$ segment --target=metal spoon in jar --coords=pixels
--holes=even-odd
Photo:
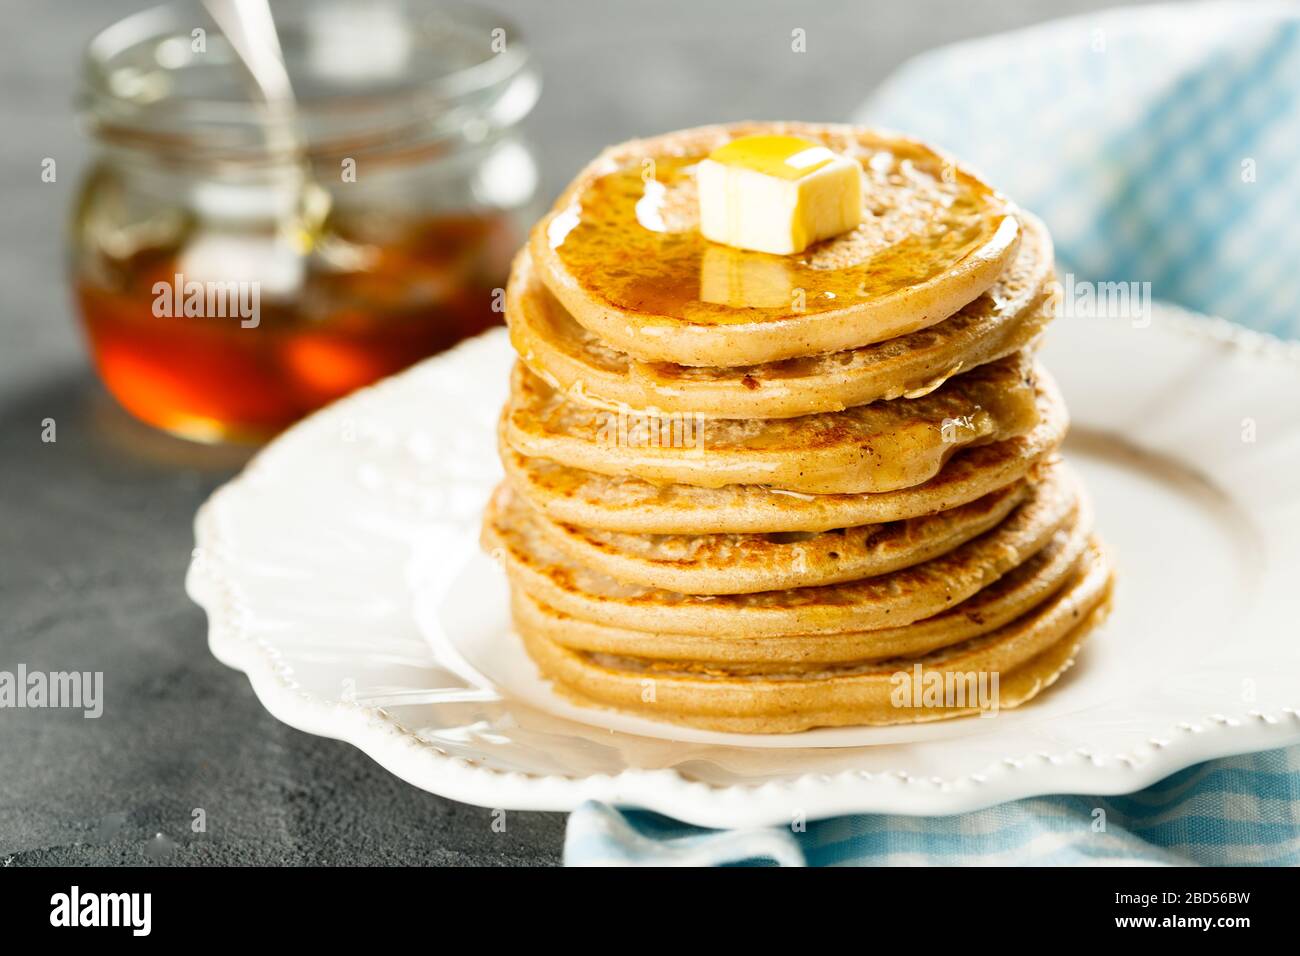
[[[297,104],[268,0],[203,0],[203,4],[247,70],[262,99],[265,111],[264,131],[271,156],[286,158],[296,172],[295,193],[292,212],[280,225],[280,236],[290,242],[301,257],[309,256],[316,246],[332,204],[330,193],[315,179],[309,160],[306,141],[299,126]]]

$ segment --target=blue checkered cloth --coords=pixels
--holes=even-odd
[[[1180,772],[1143,791],[1119,797],[1051,796],[1015,801],[976,812],[946,817],[863,815],[808,822],[805,833],[783,828],[713,831],[690,827],[660,815],[639,811],[621,811],[591,801],[570,816],[565,847],[566,865],[811,865],[1300,865],[1300,747],[1207,762]]]
[[[898,129],[946,148],[1047,222],[1056,241],[1059,262],[1079,279],[1097,281],[1150,281],[1153,296],[1285,337],[1300,333],[1300,5],[1217,4],[1144,7],[1073,18],[936,50],[910,61],[884,84],[854,118],[860,122]]]
[[[1300,6],[1263,4],[1163,5],[1074,18],[937,50],[909,62],[874,95],[855,120],[905,131],[949,149],[1048,222],[1063,269],[1086,281],[1151,281],[1154,296],[1283,336],[1300,333]],[[1185,770],[1143,791],[1121,797],[1055,796],[1021,800],[961,816],[923,818],[865,815],[810,822],[806,829],[700,830],[654,814],[586,803],[569,818],[565,863],[637,865],[1097,864],[1300,864],[1300,747],[1214,761]]]

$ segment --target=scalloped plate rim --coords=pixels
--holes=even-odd
[[[776,808],[754,797],[798,792],[801,808],[810,819],[854,812],[943,815],[972,811],[1003,802],[1058,792],[1109,795],[1130,793],[1202,761],[1300,743],[1300,703],[1264,713],[1216,714],[1170,726],[1164,738],[1153,738],[1131,752],[1102,757],[1078,750],[1062,754],[1027,754],[994,761],[980,771],[949,778],[915,777],[896,771],[846,771],[802,774],[785,779],[720,785],[687,778],[676,769],[632,769],[577,778],[499,770],[445,752],[416,736],[381,708],[327,700],[307,694],[276,668],[274,649],[246,634],[221,592],[237,587],[220,560],[199,560],[199,550],[215,539],[220,510],[228,497],[240,492],[270,455],[280,454],[327,420],[398,386],[413,369],[361,390],[298,423],[253,457],[243,471],[213,493],[195,516],[196,552],[186,576],[186,592],[208,614],[210,651],[220,662],[246,674],[259,701],[273,717],[298,730],[347,742],[408,783],[442,796],[480,806],[512,810],[567,811],[590,799],[653,810],[696,825],[715,827],[756,826],[788,822],[788,807]],[[1210,337],[1244,350],[1295,363],[1300,372],[1300,345],[1161,303],[1171,333]],[[482,337],[428,361],[447,361]]]

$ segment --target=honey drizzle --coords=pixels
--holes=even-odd
[[[1000,194],[923,149],[901,145],[895,150],[860,149],[852,155],[864,169],[864,227],[818,245],[797,256],[786,257],[728,249],[728,255],[749,257],[761,268],[786,272],[791,293],[800,292],[802,301],[766,307],[704,301],[699,290],[707,252],[718,247],[700,236],[694,215],[694,167],[703,156],[655,158],[653,178],[643,178],[641,165],[629,165],[593,179],[576,198],[575,206],[560,213],[549,237],[562,263],[586,293],[619,310],[651,316],[661,315],[696,324],[725,325],[785,318],[793,312],[816,313],[843,307],[857,300],[884,297],[933,278],[951,269],[993,238],[1008,213]],[[900,211],[912,228],[894,240],[887,229],[890,210],[879,207],[879,200],[911,182],[913,200],[924,208]],[[819,260],[849,257],[862,244],[870,249],[844,265],[821,266]]]

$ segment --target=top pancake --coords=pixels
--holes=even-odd
[[[1021,236],[1014,205],[948,157],[914,141],[850,126],[785,123],[751,123],[693,129],[612,147],[585,168],[531,233],[529,250],[540,277],[574,319],[610,345],[642,361],[659,361],[691,366],[751,365],[856,348],[907,334],[943,321],[989,288],[1011,263]],[[756,134],[789,134],[816,141],[861,163],[864,178],[862,223],[857,229],[815,245],[797,256],[772,256],[707,242],[699,233],[694,167],[713,149],[734,138]]]
[[[992,286],[952,316],[931,327],[879,343],[845,351],[748,366],[695,367],[663,362],[642,362],[614,348],[575,321],[542,282],[526,248],[516,259],[508,287],[505,309],[512,342],[528,368],[571,399],[607,408],[622,405],[723,418],[784,418],[831,411],[898,397],[917,397],[937,387],[953,375],[1025,348],[1039,336],[1053,315],[1048,291],[1053,275],[1053,247],[1046,227],[1035,217],[1021,213],[1023,238],[1013,264]]]

